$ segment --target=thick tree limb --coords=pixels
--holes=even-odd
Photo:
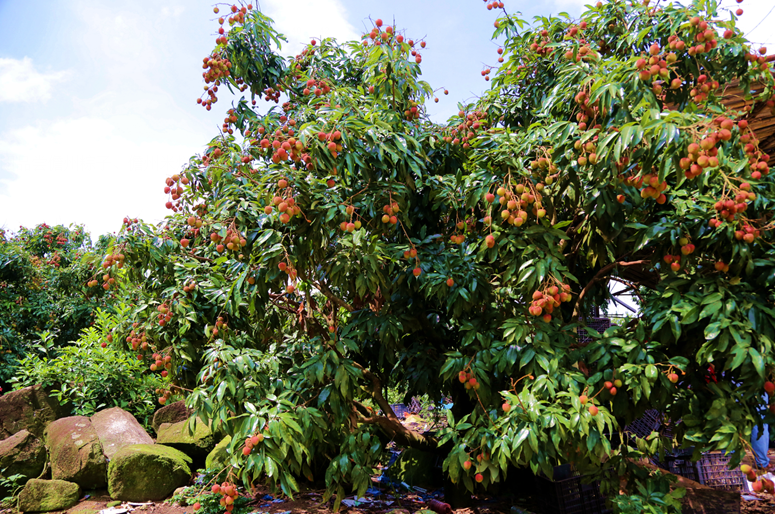
[[[597,273],[583,289],[580,293],[575,306],[572,319],[577,319],[579,315],[578,309],[581,304],[583,299],[589,290],[598,282],[607,276],[614,268],[619,267],[633,266],[648,263],[648,260],[639,260],[635,261],[619,261],[611,263],[601,268]]]
[[[438,448],[437,441],[433,438],[425,436],[402,425],[392,408],[382,393],[382,385],[380,379],[373,373],[353,360],[353,365],[361,370],[365,378],[371,381],[371,393],[373,398],[382,410],[384,415],[359,416],[359,422],[369,424],[376,424],[384,432],[386,436],[400,445],[428,451],[432,451]]]

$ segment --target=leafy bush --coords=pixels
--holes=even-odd
[[[15,376],[11,381],[16,389],[38,383],[50,390],[60,403],[71,405],[73,414],[89,416],[101,409],[118,406],[133,414],[142,425],[149,427],[155,408],[155,389],[164,386],[164,380],[157,375],[147,373],[147,365],[117,344],[107,341],[111,328],[119,324],[121,318],[128,313],[130,307],[120,303],[117,307],[118,315],[97,310],[95,325],[83,330],[79,339],[73,345],[62,348],[59,355],[54,358],[43,356],[29,356],[22,360]]]
[[[194,485],[185,487],[165,502],[172,504],[178,504],[184,506],[194,506],[198,503],[201,505],[196,514],[221,514],[225,509],[219,504],[223,495],[211,493],[211,487],[221,481],[228,478],[230,474],[227,469],[209,469],[200,470]],[[246,514],[255,509],[250,504],[250,499],[242,488],[237,489],[241,493],[235,500],[230,514]]]
[[[85,283],[99,271],[100,257],[110,238],[102,236],[97,244],[93,245],[87,232],[80,226],[65,227],[42,224],[32,229],[22,227],[13,235],[0,230],[0,384],[4,384],[14,373],[21,360],[31,353],[35,353],[34,342],[37,333],[48,332],[46,342],[49,349],[55,349],[78,338],[80,331],[91,324],[97,308],[105,308],[112,303],[112,293],[101,289],[88,290]]]
[[[0,492],[4,498],[0,498],[0,509],[10,509],[14,507],[17,495],[21,490],[23,486],[23,482],[27,477],[21,474],[16,474],[6,477],[5,477],[0,474]],[[6,470],[0,470],[1,473]]]

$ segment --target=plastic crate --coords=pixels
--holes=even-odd
[[[715,489],[720,489],[732,491],[741,491],[745,490],[745,476],[739,468],[729,469],[729,465],[732,455],[726,455],[722,452],[710,452],[703,455],[697,465],[700,483],[711,487]]]
[[[605,505],[605,497],[599,492],[599,481],[586,484],[582,483],[582,476],[572,469],[568,463],[554,468],[554,480],[550,480],[544,475],[535,475],[536,491],[536,498],[543,514],[607,514],[611,512]]]
[[[654,462],[659,466],[673,473],[698,482],[713,488],[734,491],[745,491],[745,477],[739,469],[730,470],[728,466],[732,455],[726,455],[722,452],[705,452],[696,463],[691,461],[692,449],[688,449],[679,450],[675,453],[665,457],[665,462]]]
[[[653,409],[645,411],[642,417],[635,420],[624,428],[624,431],[637,437],[642,438],[646,437],[654,431],[659,431],[660,427],[662,424],[662,414],[658,410]]]
[[[685,455],[680,454],[676,455],[665,455],[665,462],[659,462],[657,465],[669,471],[674,474],[679,475],[688,479],[698,482],[700,481],[698,466],[691,459],[691,454]]]
[[[587,318],[585,326],[593,329],[600,333],[602,333],[611,326],[610,318],[595,317]],[[577,330],[577,339],[579,343],[587,343],[592,341],[593,339],[583,327],[579,327]],[[584,322],[581,318],[579,321]]]

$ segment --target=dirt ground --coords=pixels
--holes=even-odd
[[[443,501],[441,490],[433,491],[412,491],[394,496],[386,489],[381,490],[376,482],[366,495],[367,502],[343,504],[339,512],[350,514],[384,514],[398,508],[406,514],[411,514],[431,506],[425,501],[434,498]],[[332,514],[332,502],[322,502],[323,490],[304,489],[291,500],[277,499],[267,500],[269,491],[259,488],[254,491],[254,500],[250,502],[251,512],[263,514]],[[468,508],[453,510],[454,514],[508,514],[513,505],[518,505],[525,513],[540,512],[531,498],[519,498],[506,493],[503,497],[480,498],[474,497],[472,506]],[[740,514],[775,514],[775,496],[768,494],[742,493],[740,501]],[[161,502],[149,502],[145,504],[134,504],[122,503],[121,508],[129,508],[128,514],[194,514],[193,507]],[[70,509],[54,514],[97,514],[106,507],[112,500],[105,491],[90,491],[78,504]],[[701,512],[708,514],[725,514],[735,511],[734,507],[715,505]],[[775,463],[775,450],[769,450],[770,462]],[[747,455],[742,461],[751,464],[751,456]],[[0,514],[17,514],[12,511],[4,511],[0,508]]]
[[[322,490],[312,491],[303,491],[291,500],[271,504],[260,498],[269,492],[258,489],[256,495],[259,499],[252,503],[253,512],[264,514],[332,514],[331,502],[322,503]],[[381,514],[396,509],[401,509],[407,514],[429,508],[417,494],[407,494],[399,499],[376,501],[370,505],[348,507],[343,505],[339,512],[350,514]],[[102,510],[107,508],[107,504],[112,501],[106,491],[98,491],[81,500],[77,505],[65,511],[58,511],[52,514],[97,514]],[[194,514],[193,508],[161,502],[148,502],[148,505],[135,505],[129,514]],[[454,510],[455,514],[509,514],[510,504],[485,501],[470,508]],[[121,507],[127,507],[128,503],[123,503]],[[6,511],[2,514],[10,514],[12,511]]]

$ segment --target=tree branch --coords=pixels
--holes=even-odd
[[[371,381],[371,393],[373,398],[385,415],[380,416],[376,414],[366,417],[359,413],[358,420],[361,423],[377,425],[390,439],[401,445],[428,451],[434,451],[439,447],[435,438],[425,436],[404,426],[400,421],[382,393],[382,385],[380,379],[373,373],[358,363],[353,361],[353,365],[362,371],[365,378]]]
[[[579,315],[578,309],[581,304],[583,299],[592,286],[607,276],[611,270],[619,266],[632,266],[644,264],[650,262],[647,260],[638,260],[636,261],[617,261],[609,264],[601,268],[585,287],[581,291],[575,305],[572,319],[576,320]]]
[[[298,274],[303,280],[311,282],[323,295],[335,304],[339,306],[344,308],[350,312],[354,310],[353,306],[343,300],[335,295],[333,293],[323,282],[319,281],[313,280],[307,276],[302,270],[298,270]]]

